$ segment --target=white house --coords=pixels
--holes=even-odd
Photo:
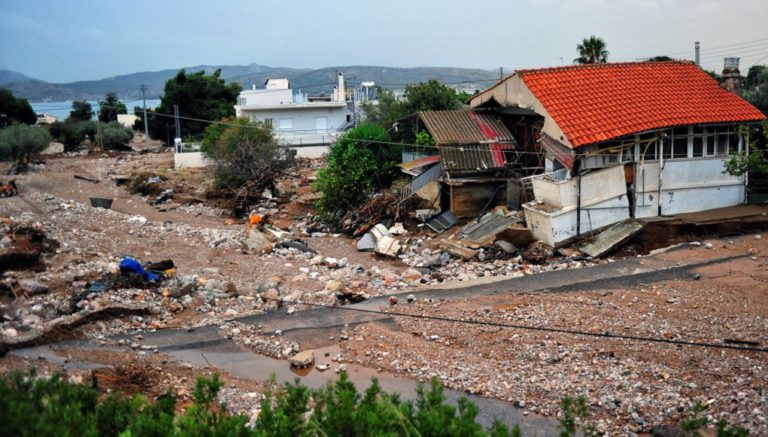
[[[246,117],[271,125],[277,138],[280,143],[297,149],[300,156],[318,156],[328,150],[327,146],[335,141],[339,134],[352,126],[353,113],[346,99],[346,93],[343,75],[339,72],[332,96],[326,97],[309,97],[305,94],[294,94],[287,79],[267,79],[264,89],[253,89],[242,91],[238,98],[238,103],[235,107],[237,117]]]
[[[553,246],[572,238],[629,218],[644,218],[700,211],[737,205],[745,202],[746,178],[723,173],[724,162],[745,149],[739,126],[764,121],[765,115],[737,95],[722,88],[708,74],[692,63],[675,61],[597,64],[518,71],[471,99],[471,108],[495,108],[505,116],[508,124],[527,125],[546,157],[546,174],[532,178],[535,201],[524,205],[527,224],[537,238]]]

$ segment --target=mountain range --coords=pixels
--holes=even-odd
[[[221,77],[228,82],[237,82],[245,89],[253,87],[262,88],[267,78],[289,78],[292,88],[311,94],[329,93],[336,82],[337,72],[343,73],[348,88],[360,86],[361,82],[372,81],[387,89],[404,89],[406,85],[434,79],[464,89],[483,89],[498,80],[498,73],[490,70],[442,67],[426,67],[398,68],[379,66],[349,66],[314,69],[301,69],[250,64],[243,66],[230,65],[214,66],[201,65],[183,68],[188,72],[204,71],[209,74],[221,68]],[[18,72],[0,69],[0,87],[9,89],[15,96],[26,98],[31,101],[91,100],[101,99],[107,92],[116,92],[121,100],[141,99],[141,84],[147,87],[146,98],[158,98],[162,95],[165,83],[181,69],[169,69],[155,72],[141,72],[95,80],[66,83],[51,83],[35,79]]]

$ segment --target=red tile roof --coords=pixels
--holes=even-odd
[[[737,95],[723,89],[708,74],[692,63],[679,62],[648,62],[595,64],[544,69],[520,70],[516,72],[562,130],[574,148],[615,138],[638,132],[680,125],[756,121],[766,118],[764,114]]]

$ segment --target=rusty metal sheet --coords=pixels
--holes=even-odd
[[[421,120],[438,146],[450,144],[476,144],[491,141],[502,143],[515,143],[513,136],[503,123],[488,112],[482,111],[455,110],[451,111],[423,111],[418,114]],[[481,120],[481,124],[487,126],[496,138],[489,138],[475,118]]]
[[[471,223],[460,230],[456,237],[458,239],[482,245],[490,244],[496,239],[496,235],[507,229],[511,225],[521,221],[514,213],[510,213],[505,207],[498,207],[495,210],[484,215],[476,222]]]

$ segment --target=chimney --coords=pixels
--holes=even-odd
[[[723,86],[727,91],[734,92],[738,90],[740,78],[739,64],[740,58],[736,57],[726,57],[724,60],[724,67],[722,72]]]
[[[700,43],[701,42],[697,41],[695,43],[695,64],[700,67]]]
[[[339,71],[337,78],[338,82],[337,87],[337,101],[341,102],[345,102],[346,100],[346,93],[344,79],[343,74]]]

